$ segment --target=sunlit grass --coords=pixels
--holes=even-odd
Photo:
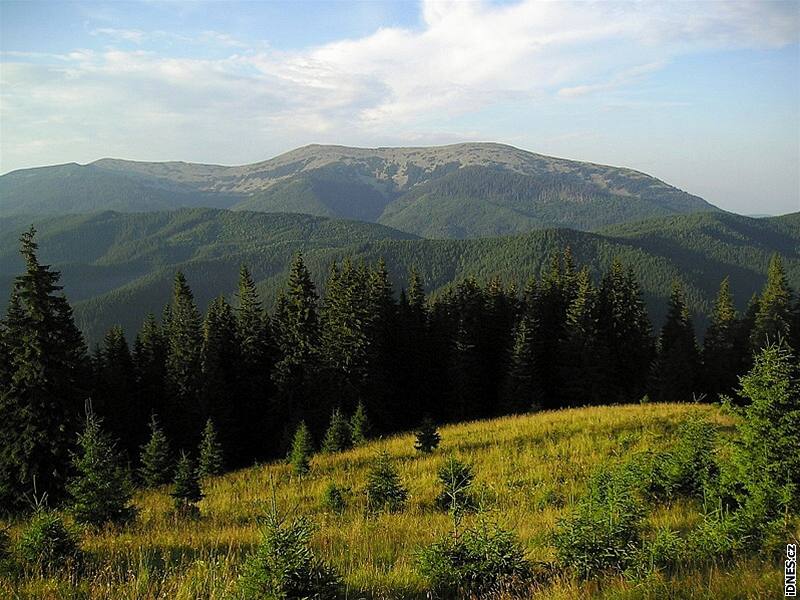
[[[435,510],[438,465],[451,452],[474,465],[476,490],[486,515],[515,530],[533,562],[549,561],[555,556],[548,537],[560,517],[585,488],[587,477],[600,463],[621,459],[634,452],[668,446],[678,424],[690,414],[702,414],[719,425],[723,436],[731,434],[733,418],[708,405],[649,404],[571,409],[442,427],[442,445],[432,456],[415,453],[412,435],[393,436],[340,454],[315,456],[309,477],[296,478],[287,464],[275,463],[229,473],[204,483],[205,498],[200,504],[202,518],[196,521],[177,521],[171,513],[172,502],[165,489],[139,492],[134,500],[139,511],[137,523],[123,530],[85,531],[81,543],[92,559],[82,578],[0,582],[0,595],[15,598],[102,598],[119,599],[194,598],[227,598],[234,592],[238,568],[259,537],[256,519],[273,497],[283,513],[312,515],[317,527],[313,542],[319,554],[338,568],[347,583],[349,597],[395,598],[425,596],[424,584],[415,567],[417,548],[452,529],[451,517]],[[584,583],[562,575],[531,591],[541,598],[603,598],[764,598],[776,596],[781,587],[781,567],[754,560],[721,569],[710,568],[632,582],[620,577]],[[378,452],[385,449],[393,456],[410,495],[406,509],[398,514],[367,514],[364,492],[366,469]],[[652,510],[648,525],[687,531],[699,521],[698,502],[683,500]],[[320,507],[324,488],[332,481],[350,488],[348,508],[340,515],[327,513]],[[18,534],[19,524],[11,524],[12,537]],[[667,590],[678,590],[677,595],[665,595]]]

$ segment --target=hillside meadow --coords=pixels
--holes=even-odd
[[[426,598],[426,584],[417,567],[418,549],[453,530],[452,517],[434,508],[439,488],[436,472],[444,459],[452,454],[475,466],[475,491],[482,507],[478,515],[466,517],[466,525],[482,519],[515,531],[539,573],[548,573],[555,554],[549,538],[557,522],[586,488],[588,477],[602,464],[613,464],[637,452],[668,449],[681,422],[698,415],[720,428],[719,452],[731,437],[736,419],[718,406],[691,404],[644,404],[567,409],[441,427],[442,444],[432,455],[417,454],[411,433],[378,440],[345,452],[313,457],[310,475],[298,479],[287,464],[279,462],[236,471],[204,481],[200,520],[176,520],[167,488],[140,492],[134,497],[139,514],[135,524],[123,529],[81,530],[82,546],[89,556],[82,575],[41,579],[30,575],[16,582],[0,579],[0,597],[40,599],[182,599],[235,597],[238,573],[245,557],[259,541],[257,519],[274,500],[282,514],[308,514],[317,526],[312,543],[318,555],[336,567],[343,576],[349,598]],[[621,575],[584,581],[559,573],[541,577],[530,588],[531,598],[775,598],[783,586],[781,557],[762,557],[628,580]],[[402,512],[372,514],[367,511],[364,490],[368,465],[382,449],[390,453],[410,494],[406,507]],[[699,500],[680,499],[652,508],[646,519],[645,536],[665,525],[680,533],[690,530],[703,519]],[[325,489],[331,482],[350,487],[347,507],[340,515],[326,511],[321,503]],[[20,523],[8,523],[12,543],[19,535]]]

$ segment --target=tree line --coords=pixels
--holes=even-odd
[[[131,470],[142,471],[138,460],[157,426],[175,451],[196,449],[210,420],[229,468],[284,455],[301,422],[311,440],[321,441],[332,420],[367,414],[373,431],[384,433],[417,427],[425,414],[438,422],[473,419],[538,409],[643,401],[686,401],[736,393],[737,377],[751,367],[752,352],[775,338],[800,348],[800,302],[788,284],[779,256],[773,256],[763,292],[752,300],[743,316],[736,313],[727,279],[722,282],[702,345],[698,344],[681,285],[674,284],[665,324],[655,333],[633,272],[616,260],[598,282],[574,262],[569,249],[553,257],[546,272],[520,289],[495,277],[483,286],[471,276],[434,298],[427,298],[419,275],[412,268],[405,288],[396,295],[384,264],[356,264],[348,260],[331,265],[323,297],[319,295],[300,253],[294,257],[287,282],[271,314],[266,313],[248,268],[241,266],[234,302],[218,297],[201,316],[184,274],[176,273],[172,299],[159,317],[147,315],[131,346],[119,327],[112,328],[93,352],[88,350],[58,284],[59,273],[39,263],[33,227],[20,238],[26,271],[15,279],[6,317],[0,321],[0,503],[7,511],[26,507],[34,495],[47,495],[54,503],[64,496],[71,458],[89,403],[130,461]]]

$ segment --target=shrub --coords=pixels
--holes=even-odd
[[[20,559],[25,565],[36,570],[42,574],[51,574],[78,566],[82,557],[77,538],[65,525],[61,518],[55,513],[44,510],[38,510],[33,516],[31,520],[22,532],[18,545],[17,551]]]
[[[101,429],[101,420],[91,412],[87,415],[85,427],[78,440],[79,451],[72,456],[72,464],[76,474],[67,484],[67,490],[72,500],[71,510],[76,520],[80,523],[97,526],[107,523],[121,524],[130,521],[135,515],[134,509],[131,505],[132,487],[127,471],[123,468],[114,443],[108,434]]]
[[[325,436],[322,447],[322,451],[328,453],[339,452],[348,449],[352,446],[352,435],[350,425],[338,409],[334,409],[332,413],[330,423]]]
[[[11,541],[7,529],[0,529],[0,576],[9,575],[14,571],[14,562],[11,550]]]
[[[660,528],[655,532],[654,536],[643,544],[632,566],[629,570],[629,575],[639,578],[658,571],[674,569],[681,560],[685,560],[687,549],[686,541],[679,536],[676,532],[668,528]]]
[[[448,510],[458,514],[475,508],[475,502],[470,490],[474,479],[473,467],[451,456],[439,467],[438,476],[442,489],[436,500],[437,507],[442,510]]]
[[[629,480],[630,471],[624,469],[606,469],[597,473],[590,481],[587,493],[578,502],[571,514],[560,520],[553,536],[553,542],[556,548],[558,562],[564,567],[572,569],[581,577],[588,578],[606,571],[622,571],[632,564],[638,551],[641,536],[643,508],[638,498],[636,489],[631,486]]]
[[[475,527],[470,528],[456,536],[449,535],[420,551],[418,558],[418,564],[421,575],[427,579],[433,591],[443,597],[479,597],[500,586],[516,583],[530,575],[531,567],[525,556],[522,548],[513,532],[482,522]]]
[[[290,452],[289,459],[295,474],[301,476],[307,474],[310,469],[310,460],[313,453],[313,442],[309,431],[305,422],[301,422],[298,427],[294,436]]]
[[[441,439],[435,424],[430,417],[425,417],[422,422],[419,429],[415,433],[416,440],[415,445],[415,449],[420,452],[426,454],[432,453],[438,446]]]
[[[323,600],[339,598],[341,579],[334,569],[316,557],[309,544],[313,528],[310,522],[301,517],[285,522],[274,509],[261,520],[261,542],[253,554],[246,560],[239,582],[240,598],[248,600],[263,600],[308,599]]]
[[[216,430],[211,419],[208,419],[204,428],[199,450],[198,474],[200,478],[204,478],[222,474],[224,467],[224,460],[223,449],[217,438]]]
[[[330,482],[323,493],[322,504],[323,509],[340,515],[346,509],[347,503],[347,496],[350,492],[350,488],[340,486],[333,482]]]
[[[408,494],[400,479],[399,475],[387,452],[383,451],[375,460],[367,475],[367,498],[369,508],[373,510],[387,509],[393,512],[403,508]]]

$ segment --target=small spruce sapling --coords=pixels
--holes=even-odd
[[[156,416],[152,415],[149,425],[151,433],[149,440],[141,449],[139,474],[145,486],[150,487],[155,487],[169,483],[171,479],[171,471],[172,461],[169,441],[160,426]]]
[[[345,450],[352,446],[352,435],[350,425],[341,413],[339,409],[335,409],[332,413],[330,423],[323,442],[322,450],[326,453],[333,453]]]
[[[184,452],[182,452],[176,468],[173,489],[170,494],[174,500],[175,508],[178,514],[184,516],[197,516],[199,511],[196,505],[204,496],[201,489],[197,471],[190,457]]]
[[[300,477],[308,473],[310,469],[310,461],[313,454],[313,442],[309,430],[304,422],[300,422],[293,439],[289,460],[293,468],[294,473]]]
[[[426,416],[423,420],[419,428],[415,433],[416,438],[415,449],[420,452],[426,454],[432,453],[439,445],[441,438],[435,424],[431,418]]]
[[[367,497],[368,505],[371,510],[378,510],[387,509],[392,513],[402,509],[406,501],[408,494],[407,490],[403,484],[396,468],[393,464],[387,452],[383,451],[378,456],[369,470],[367,477]]]
[[[363,403],[360,400],[351,419],[350,424],[352,443],[355,446],[362,444],[371,437],[371,426]]]
[[[200,478],[219,475],[223,472],[224,461],[223,450],[221,445],[218,440],[216,430],[211,419],[208,419],[204,428],[199,450],[199,455],[198,474]]]

